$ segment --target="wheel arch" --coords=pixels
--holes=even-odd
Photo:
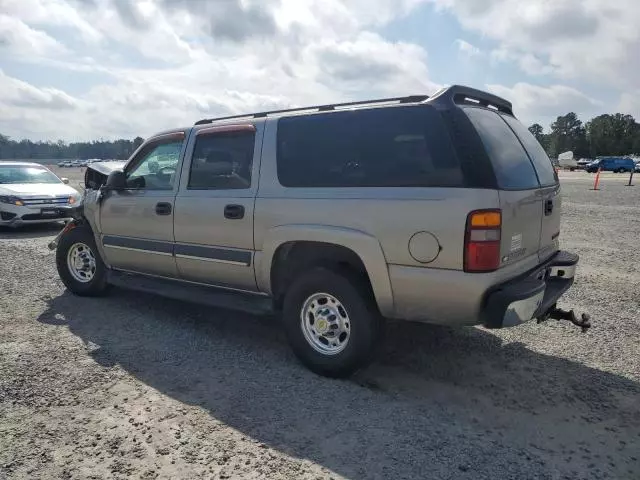
[[[339,265],[346,264],[351,267],[362,270],[370,286],[380,313],[385,316],[391,316],[393,312],[393,294],[386,261],[381,246],[376,238],[362,231],[341,227],[318,225],[295,224],[275,227],[266,233],[260,253],[260,261],[256,263],[256,278],[259,289],[274,296],[277,301],[284,288],[276,283],[286,265],[282,264],[294,251],[298,255],[307,255],[308,264],[318,265],[327,260]]]

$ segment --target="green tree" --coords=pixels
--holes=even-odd
[[[88,159],[92,158],[105,159],[127,159],[144,140],[140,136],[132,140],[120,139],[113,141],[95,140],[91,142],[76,142],[68,144],[61,140],[54,142],[49,141],[45,142],[40,141],[36,142],[26,139],[15,141],[4,135],[0,135],[0,159],[32,159],[42,161],[64,159]]]
[[[134,150],[138,148],[144,141],[144,140],[142,137],[138,136],[133,141],[133,148]]]
[[[538,124],[539,123],[535,123],[529,127],[529,130],[543,147],[547,152],[549,149],[549,135],[545,134],[542,125]]]
[[[633,152],[638,148],[637,139],[640,134],[640,126],[631,115],[617,113],[612,115],[608,114],[601,115],[588,122],[586,126],[591,152],[593,156],[600,155],[604,156],[611,155],[625,155]]]
[[[555,122],[552,123],[551,128],[549,150],[551,155],[556,157],[561,153],[568,151],[573,151],[575,157],[579,158],[587,156],[589,152],[589,147],[586,134],[586,130],[582,123],[573,111],[563,116],[558,116]]]

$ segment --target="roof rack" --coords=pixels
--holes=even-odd
[[[431,98],[430,103],[437,103],[440,101],[447,101],[456,104],[463,104],[480,105],[489,108],[493,108],[497,110],[513,116],[512,103],[507,100],[487,92],[464,86],[456,85],[451,86],[440,90]]]
[[[245,118],[265,118],[270,115],[296,112],[311,111],[321,112],[328,111],[332,111],[338,108],[372,105],[386,103],[398,103],[402,104],[411,103],[418,103],[426,100],[430,97],[426,95],[411,95],[411,96],[387,98],[371,100],[332,104],[276,110],[250,114],[244,114],[208,119],[203,119],[198,121],[193,125],[201,125],[211,123],[215,121]]]

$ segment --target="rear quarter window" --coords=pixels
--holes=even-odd
[[[518,138],[498,113],[483,108],[467,107],[464,110],[481,138],[494,170],[499,188],[509,190],[519,190],[534,189],[539,187],[538,177],[532,163]]]
[[[429,106],[412,106],[335,112],[322,114],[281,118],[278,123],[277,150],[277,170],[280,183],[286,187],[318,188],[325,187],[463,187],[463,174],[446,128],[439,113]]]
[[[558,183],[558,179],[557,174],[549,158],[544,149],[529,130],[519,121],[514,117],[506,115],[501,115],[504,120],[519,138],[532,161],[540,183],[543,187]]]

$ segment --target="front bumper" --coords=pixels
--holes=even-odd
[[[575,270],[579,259],[578,255],[564,251],[559,251],[546,262],[521,276],[492,288],[486,293],[481,312],[482,324],[489,328],[499,328],[515,326],[543,316],[553,308],[558,300],[572,285],[574,281]]]
[[[39,224],[64,221],[69,219],[68,211],[64,207],[67,205],[49,206],[44,205],[35,207],[27,206],[19,206],[10,204],[0,203],[0,226],[17,226],[31,224]]]

